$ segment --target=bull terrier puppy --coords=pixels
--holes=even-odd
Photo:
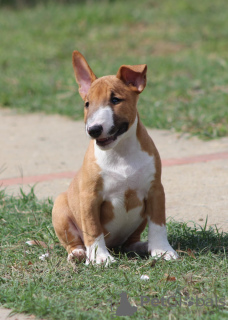
[[[145,89],[147,65],[122,65],[116,74],[97,78],[80,52],[73,51],[73,64],[76,80],[79,86],[79,92],[84,102],[84,117],[86,133],[91,139],[81,168],[76,174],[67,191],[59,195],[54,204],[52,215],[55,232],[61,243],[66,249],[68,253],[68,261],[81,260],[86,259],[86,264],[93,263],[107,265],[115,260],[107,249],[122,245],[125,251],[134,251],[140,253],[148,252],[153,257],[162,257],[167,260],[178,258],[177,254],[170,245],[167,238],[165,211],[165,195],[161,180],[161,160],[155,145],[140,120],[137,110],[137,103],[140,93]],[[148,242],[140,242],[140,235],[148,223]]]

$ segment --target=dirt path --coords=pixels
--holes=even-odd
[[[37,318],[35,316],[31,315],[31,316],[23,314],[15,314],[11,315],[12,310],[3,308],[0,308],[0,320],[36,320]]]

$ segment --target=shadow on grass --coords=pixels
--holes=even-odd
[[[167,224],[168,234],[168,238],[169,242],[174,249],[180,252],[184,252],[189,254],[198,255],[205,255],[210,252],[214,254],[227,254],[228,248],[228,233],[221,231],[219,231],[216,227],[212,228],[212,227],[207,228],[207,220],[203,228],[194,222],[180,223],[172,219]],[[116,254],[127,255],[128,258],[133,259],[137,257],[144,258],[148,258],[150,254],[140,254],[132,252],[127,253],[123,251],[121,247],[111,249]],[[143,235],[144,240],[147,239],[147,231]],[[191,226],[188,225],[191,224]]]
[[[216,226],[207,228],[207,220],[203,227],[191,221],[184,223],[177,222],[171,218],[167,224],[168,234],[168,239],[170,244],[174,249],[186,252],[189,250],[194,253],[194,255],[200,254],[201,255],[206,254],[209,252],[216,254],[220,253],[227,254],[228,250],[228,233],[218,230]],[[137,254],[133,252],[127,253],[128,258],[134,258],[138,256],[142,258],[147,258],[150,256],[147,254]],[[126,254],[121,247],[113,248],[113,252],[116,254]],[[147,239],[147,230],[144,234],[144,240]]]
[[[176,249],[185,250],[189,249],[193,250],[197,253],[203,254],[204,253],[213,252],[211,253],[227,252],[228,246],[228,233],[218,230],[216,226],[213,228],[211,227],[207,228],[207,220],[203,228],[202,227],[193,222],[184,223],[179,223],[173,220],[172,220],[167,223],[168,229],[168,236],[170,244]],[[189,226],[190,223],[194,226]]]

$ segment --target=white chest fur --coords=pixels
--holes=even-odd
[[[103,185],[102,196],[104,201],[111,201],[113,208],[114,218],[104,226],[110,234],[106,241],[107,246],[113,246],[122,244],[137,228],[142,223],[143,219],[140,214],[142,210],[143,200],[147,198],[148,192],[154,179],[155,170],[154,157],[149,155],[147,152],[141,150],[140,144],[136,136],[137,118],[136,118],[135,122],[124,137],[119,142],[115,148],[104,151],[95,145],[95,155],[97,163],[101,169],[101,173],[103,180]],[[125,199],[125,195],[128,190],[134,190],[140,204],[128,211],[126,210]]]

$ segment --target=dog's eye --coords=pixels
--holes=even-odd
[[[119,104],[122,100],[123,99],[120,99],[114,96],[115,97],[111,97],[111,103],[115,105]]]
[[[88,100],[85,104],[85,108],[88,108],[89,107],[89,103]]]

